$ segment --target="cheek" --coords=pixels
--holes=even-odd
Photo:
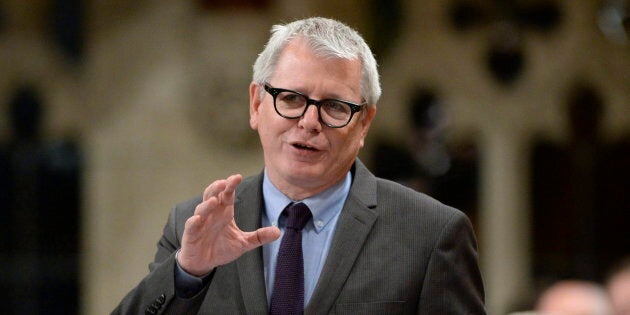
[[[344,136],[341,136],[337,139],[344,139],[337,142],[339,153],[340,152],[343,152],[343,155],[346,156],[354,157],[363,146],[364,142],[360,132],[355,131],[355,132],[348,134]]]
[[[269,125],[269,121],[265,123],[260,123],[258,126],[258,130],[259,136],[263,145],[263,146],[267,146],[272,145],[270,144],[274,142],[274,140],[278,138],[278,137],[274,131],[274,129]]]
[[[283,135],[287,130],[291,129],[293,121],[285,119],[279,116],[274,112],[270,113],[268,112],[260,112],[258,119],[257,126],[257,130],[261,139],[264,143],[268,145],[274,143],[278,143],[282,141]]]

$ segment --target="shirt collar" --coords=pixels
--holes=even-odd
[[[292,200],[285,195],[274,186],[269,179],[265,168],[263,182],[263,193],[265,205],[265,213],[270,223],[275,226],[278,226],[279,217],[284,209],[289,203],[296,202],[303,202],[310,208],[313,218],[315,231],[318,233],[328,225],[332,218],[341,211],[350,190],[352,179],[351,171],[338,183],[319,193],[303,200]]]

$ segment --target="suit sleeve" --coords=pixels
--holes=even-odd
[[[180,246],[180,238],[181,232],[178,233],[178,228],[184,225],[177,221],[177,217],[178,210],[176,207],[170,214],[162,236],[157,245],[157,251],[153,262],[149,264],[149,273],[132,291],[128,293],[117,307],[111,314],[196,314],[203,300],[206,290],[202,290],[200,293],[189,299],[184,299],[176,297],[174,277],[176,264],[174,256],[176,251]]]
[[[462,212],[456,212],[444,226],[433,250],[429,261],[422,289],[418,307],[418,314],[486,314],[484,307],[484,292],[482,280],[478,264],[476,242],[472,227],[467,217]]]

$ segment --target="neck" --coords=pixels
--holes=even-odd
[[[305,199],[316,195],[337,184],[344,179],[347,173],[342,174],[342,176],[333,180],[330,180],[325,183],[321,184],[313,183],[304,183],[302,182],[298,183],[276,178],[271,174],[267,173],[270,181],[278,190],[289,198],[294,201],[301,201]]]

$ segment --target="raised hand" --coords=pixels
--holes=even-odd
[[[196,276],[201,276],[206,274],[216,267],[234,261],[246,252],[275,240],[281,235],[277,227],[266,227],[250,232],[246,232],[239,229],[234,220],[234,208],[235,190],[242,180],[242,175],[232,175],[226,179],[215,181],[206,188],[203,195],[203,201],[197,206],[193,215],[186,221],[181,250],[178,256],[178,264],[187,272]]]

